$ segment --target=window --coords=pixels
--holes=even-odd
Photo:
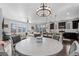
[[[11,25],[11,33],[16,33],[16,30],[17,26],[15,22],[12,22]]]
[[[53,23],[51,24],[50,25],[50,29],[54,29],[54,23]]]
[[[65,29],[66,27],[66,22],[60,22],[59,25],[59,29]]]
[[[27,25],[23,23],[20,23],[18,27],[18,32],[26,32]]]
[[[45,24],[37,24],[36,27],[36,31],[39,32],[45,31]]]
[[[11,24],[11,33],[13,34],[23,32],[27,32],[27,24],[25,23],[14,21],[12,21]]]
[[[78,29],[78,26],[79,20],[74,21],[72,22],[73,24],[73,29]]]

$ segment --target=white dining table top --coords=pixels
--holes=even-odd
[[[62,43],[54,39],[46,38],[43,37],[40,41],[40,39],[37,39],[33,37],[28,37],[28,38],[23,40],[16,44],[15,48],[16,50],[17,51],[22,54],[24,55],[37,56],[44,56],[53,55],[59,53],[63,48],[63,47]]]

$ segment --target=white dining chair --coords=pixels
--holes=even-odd
[[[79,45],[77,41],[74,41],[70,47],[69,54],[69,56],[79,56]]]
[[[18,56],[20,54],[16,51],[15,46],[16,44],[21,41],[21,40],[20,36],[13,36],[11,37],[10,37],[12,45],[12,55],[14,56]]]
[[[11,40],[9,40],[5,43],[7,44],[4,44],[3,48],[4,46],[4,52],[7,53],[8,56],[12,56],[12,45]]]
[[[53,39],[57,40],[62,43],[63,39],[61,34],[53,34]]]
[[[4,45],[0,45],[0,56],[7,56],[9,55],[5,52],[4,48]]]
[[[0,46],[1,48],[0,54],[1,56],[11,56],[12,55],[12,48],[11,48],[12,46],[11,40],[9,39],[5,41],[5,40],[1,41],[1,46]],[[9,38],[9,37],[8,37]]]

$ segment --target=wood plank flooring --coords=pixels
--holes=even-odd
[[[64,40],[63,43],[63,50],[56,55],[57,56],[68,56],[69,49],[71,44],[72,44],[72,41],[68,41]]]

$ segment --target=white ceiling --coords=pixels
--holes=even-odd
[[[51,21],[55,21],[58,20],[56,21],[60,20],[64,20],[71,19],[77,17],[79,17],[79,4],[77,3],[49,3],[48,6],[50,6],[52,10],[52,15],[51,15],[48,17],[38,17],[36,14],[36,9],[40,7],[40,3],[0,3],[0,8],[2,8],[2,12],[4,17],[7,18],[15,20],[24,21],[28,20],[27,19],[27,17],[30,21],[31,22],[36,23],[40,22],[38,23],[42,22]],[[53,16],[53,10],[55,15],[56,13],[56,17]]]

